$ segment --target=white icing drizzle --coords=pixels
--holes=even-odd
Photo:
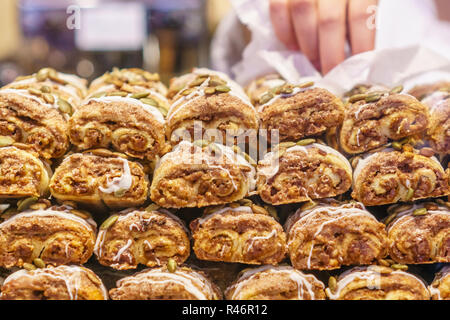
[[[118,251],[116,255],[114,256],[112,260],[115,262],[118,262],[123,253],[132,245],[133,241],[130,239],[129,238],[125,246],[121,247]]]
[[[224,213],[225,212],[230,212],[228,211],[234,212],[238,212],[253,213],[253,212],[249,206],[241,206],[236,208],[226,207],[223,208],[213,212],[203,217],[196,219],[199,221],[199,225],[201,225],[210,219],[218,215],[220,215]]]
[[[253,247],[254,242],[258,240],[268,240],[275,236],[277,234],[277,230],[275,229],[273,229],[270,233],[265,236],[255,236],[249,239],[250,240],[250,244],[248,248],[247,247],[247,252],[250,252]]]
[[[123,165],[123,172],[120,177],[115,177],[111,180],[110,181],[108,176],[107,181],[107,188],[103,188],[102,186],[99,186],[99,189],[101,192],[109,194],[120,190],[129,190],[132,185],[132,177],[129,165],[127,160],[120,158],[116,158],[122,161]]]
[[[133,283],[141,287],[145,283],[154,285],[156,284],[175,283],[185,288],[185,290],[191,294],[199,300],[208,300],[208,295],[214,296],[214,291],[208,280],[199,273],[191,271],[192,275],[185,271],[178,269],[173,273],[166,271],[162,268],[156,268],[154,269],[147,269],[132,276],[123,278],[117,281],[116,286],[119,287],[123,284]]]
[[[4,285],[9,282],[14,281],[20,278],[24,277],[32,279],[39,276],[44,275],[48,276],[56,280],[61,280],[65,283],[67,291],[71,300],[77,300],[78,296],[78,292],[81,282],[81,273],[85,273],[89,272],[80,267],[75,265],[65,266],[67,265],[63,265],[53,268],[49,268],[37,269],[30,271],[23,269],[16,272],[12,274],[6,278],[3,284]],[[100,289],[102,293],[104,300],[107,300],[108,294],[107,290],[100,280]]]
[[[277,152],[273,151],[266,154],[263,159],[259,162],[260,166],[258,168],[258,175],[264,176],[266,180],[270,179],[278,173],[279,169],[279,162],[277,158]],[[328,146],[323,145],[318,143],[314,143],[306,146],[293,146],[285,150],[285,153],[294,152],[300,151],[306,154],[308,153],[310,148],[316,148],[322,150],[328,154],[332,154],[339,158],[344,164],[347,168],[347,171],[352,172],[352,167],[348,160],[340,153],[334,149]]]
[[[30,99],[38,103],[43,106],[47,107],[48,108],[57,109],[59,108],[57,102],[58,97],[54,95],[52,95],[56,101],[52,104],[50,104],[36,96],[29,93],[28,90],[18,89],[1,89],[0,91],[0,95],[3,94],[16,94],[23,97]]]
[[[126,103],[134,105],[139,106],[144,110],[150,114],[159,122],[163,124],[165,123],[164,117],[160,110],[157,108],[153,106],[144,103],[137,99],[132,98],[128,97],[112,96],[103,96],[105,97],[95,98],[89,98],[86,103],[92,101],[104,103]]]
[[[53,209],[44,209],[40,210],[28,210],[14,215],[9,218],[0,224],[0,228],[13,222],[18,219],[23,218],[29,218],[38,216],[43,217],[56,217],[64,219],[68,219],[76,222],[80,224],[90,231],[96,228],[96,223],[92,218],[84,219],[74,214],[68,212],[52,210]]]
[[[199,147],[188,141],[183,140],[170,152],[159,159],[155,167],[155,172],[161,165],[161,164],[167,161],[171,161],[177,164],[196,164],[204,162],[211,168],[217,168],[226,172],[228,176],[229,176],[235,190],[237,190],[237,186],[235,185],[234,180],[229,172],[221,163],[225,158],[231,162],[241,166],[247,167],[251,170],[245,173],[249,183],[249,191],[253,191],[256,186],[256,178],[255,180],[256,171],[254,167],[241,155],[233,151],[230,147],[218,144],[214,145],[220,149],[221,154],[220,158],[215,157],[211,157]],[[191,148],[195,147],[195,152],[191,154]]]
[[[305,287],[312,301],[315,299],[315,295],[312,284],[308,279],[308,277],[312,279],[318,281],[315,277],[311,275],[305,275],[300,271],[293,268],[289,266],[279,266],[265,265],[260,267],[249,270],[243,273],[241,277],[237,281],[237,282],[227,289],[227,291],[234,290],[231,300],[242,299],[240,294],[243,287],[246,287],[249,282],[260,273],[277,274],[282,274],[288,277],[297,284],[297,298],[302,301],[305,293],[303,287]]]
[[[377,288],[378,284],[378,280],[384,276],[375,270],[377,269],[371,266],[367,267],[356,267],[345,272],[340,276],[337,284],[337,288],[333,294],[330,289],[328,292],[330,299],[334,300],[338,299],[342,290],[350,283],[357,279],[367,280],[367,287],[372,287]],[[405,272],[400,270],[394,270],[389,274],[398,274],[406,276],[415,279],[419,283],[427,290],[428,290],[426,285],[421,279],[410,273]]]

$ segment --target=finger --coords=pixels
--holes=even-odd
[[[375,45],[375,34],[376,30],[375,25],[375,19],[377,0],[349,0],[348,12],[348,16],[350,39],[352,54],[356,54],[367,51],[373,50]]]
[[[290,0],[290,4],[291,16],[297,41],[302,52],[318,70],[320,67],[319,56],[318,33],[317,1],[313,0]]]
[[[292,24],[291,17],[289,11],[289,5],[288,0],[270,0],[269,8],[270,12],[270,16],[274,30],[276,35],[279,39],[288,49],[295,50],[299,49],[295,38],[294,31]]]
[[[319,34],[319,53],[321,64],[322,73],[325,74],[338,64],[345,60],[346,23],[346,0],[318,0]]]

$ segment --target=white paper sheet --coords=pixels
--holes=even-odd
[[[405,41],[395,47],[392,43],[393,39],[389,37],[389,31],[394,32],[394,26],[388,23],[397,11],[386,1],[381,1],[378,11],[383,10],[382,19],[377,19],[377,24],[383,24],[377,27],[377,45],[379,49],[351,57],[336,67],[323,78],[300,52],[288,51],[275,35],[270,20],[268,4],[269,0],[231,0],[236,13],[240,21],[248,27],[252,33],[252,40],[244,50],[241,61],[232,68],[236,81],[243,85],[259,76],[272,72],[277,72],[290,82],[297,83],[305,77],[315,80],[322,86],[327,88],[339,95],[359,83],[375,84],[382,84],[388,86],[403,84],[406,90],[417,84],[429,83],[450,78],[450,55],[442,54],[442,48],[446,46],[443,42],[450,34],[446,25],[440,25],[437,29],[440,33],[434,37],[434,42],[427,41],[427,45],[411,45],[416,41],[411,34],[406,33],[403,37]],[[424,13],[418,24],[421,30],[431,25],[435,12],[434,6],[430,7],[433,0],[424,0],[430,9]],[[402,14],[403,18],[393,19],[400,25],[404,27],[407,20],[412,18]],[[418,1],[414,0],[410,9],[416,12],[419,5]],[[405,1],[401,0],[404,8]],[[440,51],[440,54],[432,50]]]

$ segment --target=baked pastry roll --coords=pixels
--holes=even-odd
[[[190,242],[187,230],[183,222],[168,211],[155,205],[151,205],[146,209],[127,209],[115,215],[109,217],[100,228],[94,250],[99,262],[103,265],[109,266],[115,269],[123,270],[128,269],[134,269],[140,264],[152,267],[166,265],[169,259],[173,259],[176,263],[181,264],[188,258],[190,251]]]
[[[427,202],[427,203],[408,205],[398,205],[390,208],[391,215],[388,217],[387,224],[388,235],[390,243],[389,250],[390,257],[397,262],[404,264],[419,264],[441,262],[450,262],[450,210],[444,206],[440,206],[435,203]]]
[[[165,133],[165,117],[169,104],[167,99],[149,83],[131,85],[120,77],[115,78],[109,75],[113,79],[106,81],[105,86],[99,86],[99,82],[104,82],[103,77],[93,82],[91,89],[96,88],[83,105],[74,113],[69,122],[69,135],[71,142],[81,150],[93,148],[112,148],[129,156],[150,161],[166,152]]]
[[[444,154],[450,154],[450,83],[447,91],[437,91],[431,94],[421,101],[429,108],[430,114],[430,124],[427,133],[426,138],[429,142],[431,146],[437,153]]]
[[[0,90],[0,138],[3,144],[7,143],[10,144],[15,142],[22,143],[32,146],[43,158],[48,159],[61,157],[67,150],[69,146],[69,140],[67,136],[67,120],[72,109],[70,103],[63,99],[60,99],[56,93],[45,93],[41,90],[32,88],[26,89],[19,89],[5,88]]]
[[[260,119],[260,127],[269,131],[278,129],[279,141],[295,141],[310,136],[316,136],[324,133],[327,129],[338,126],[342,123],[344,116],[344,106],[341,100],[325,89],[314,87],[314,82],[309,82],[298,85],[287,84],[273,88],[262,95],[257,106]]]
[[[252,81],[246,86],[245,91],[249,97],[253,105],[258,105],[262,97],[265,93],[271,89],[285,85],[286,81],[278,74],[268,74],[258,78]]]
[[[229,205],[210,208],[205,209],[205,213],[203,217],[193,220],[190,225],[194,242],[193,249],[197,257],[202,260],[232,262],[236,262],[248,264],[277,264],[284,258],[286,251],[286,236],[282,227],[268,211],[262,207],[254,205],[250,200],[246,200],[239,203],[233,203]]]
[[[324,284],[313,275],[304,273],[289,266],[269,266],[264,266],[252,269],[246,269],[238,279],[226,290],[225,295],[227,300],[325,300]]]
[[[0,224],[0,266],[7,268],[15,266],[22,267],[34,263],[39,266],[48,264],[52,265],[71,264],[83,264],[91,257],[94,248],[96,232],[96,224],[86,213],[80,216],[79,212],[64,206],[62,207],[55,207],[39,210],[28,210],[12,215]]]
[[[48,187],[51,174],[51,170],[47,163],[39,159],[39,156],[32,150],[28,146],[16,145],[0,148],[0,199],[9,198],[34,197],[38,197],[42,196],[48,192]]]
[[[353,188],[352,197],[366,205],[370,206],[387,204],[399,202],[405,202],[419,199],[444,196],[449,194],[448,177],[442,166],[435,157],[429,157],[418,154],[416,150],[401,152],[391,149],[384,150],[370,154],[363,159],[359,160],[353,174]]]
[[[404,271],[392,269],[388,267],[372,265],[367,267],[356,267],[345,272],[340,275],[336,282],[329,281],[334,284],[326,289],[326,293],[329,299],[334,300],[430,300],[430,294],[424,281],[412,274]]]
[[[68,266],[49,267],[41,269],[27,270],[20,270],[7,277],[3,283],[0,296],[0,300],[107,300],[108,296],[107,291],[100,278],[91,270],[81,266],[72,265]]]
[[[131,276],[120,279],[117,283],[115,288],[111,289],[109,292],[111,299],[116,300],[220,300],[222,297],[218,288],[202,272],[196,271],[188,267],[183,266],[170,271],[165,267],[144,270]]]
[[[344,120],[342,124],[339,136],[340,145],[345,152],[349,154],[356,154],[365,152],[387,144],[389,140],[398,140],[425,132],[429,124],[429,114],[427,108],[416,99],[410,95],[397,93],[391,93],[388,91],[369,91],[368,93],[356,95],[350,98],[350,103],[346,109]]]
[[[203,139],[214,141],[225,144],[226,139],[245,139],[248,130],[258,130],[258,120],[256,110],[241,87],[230,79],[224,74],[206,69],[194,69],[192,73],[183,78],[186,83],[185,88],[174,96],[167,117],[167,137],[171,144],[176,144],[180,140],[194,140],[194,130],[202,134]]]
[[[150,90],[164,96],[167,96],[167,89],[164,84],[160,80],[158,73],[153,73],[137,68],[122,68],[124,69],[113,68],[112,72],[107,72],[102,76],[92,81],[89,88],[89,95],[105,92],[109,92],[110,88],[113,88],[117,90],[128,91],[132,87]]]
[[[308,203],[298,210],[288,218],[285,227],[288,237],[288,247],[291,263],[295,268],[303,270],[327,270],[336,269],[346,265],[361,265],[370,264],[387,256],[388,242],[384,224],[377,221],[375,217],[367,211],[361,203],[340,203],[331,201],[319,203],[312,207]]]
[[[450,300],[450,265],[447,265],[440,271],[436,274],[434,279],[429,288],[430,293],[433,300]]]
[[[57,199],[63,201],[72,201],[87,204],[99,208],[107,207],[113,209],[136,206],[143,204],[147,200],[149,182],[143,167],[140,163],[127,160],[123,155],[113,153],[106,150],[98,149],[80,153],[72,154],[65,158],[63,162],[57,167],[53,176],[50,182],[50,190],[52,195]]]
[[[72,74],[67,74],[59,72],[52,68],[44,68],[31,75],[19,77],[9,84],[5,86],[5,88],[18,89],[27,89],[31,88],[39,90],[44,94],[45,93],[57,94],[59,98],[61,98],[65,100],[75,107],[79,106],[87,93],[87,80],[81,78]]]
[[[350,188],[352,179],[352,167],[346,158],[335,150],[327,146],[317,143],[312,143],[308,145],[303,145],[313,139],[306,139],[298,142],[297,144],[292,142],[281,143],[272,151],[266,154],[263,159],[259,161],[257,169],[257,189],[263,201],[276,205],[301,202],[311,199],[315,199],[331,197],[345,193]]]
[[[182,141],[175,147],[173,151],[163,156],[156,165],[150,190],[151,199],[157,204],[163,207],[173,208],[190,207],[200,207],[228,203],[241,199],[254,190],[254,183],[255,169],[248,158],[226,146],[204,141],[197,141],[193,143],[186,141]]]

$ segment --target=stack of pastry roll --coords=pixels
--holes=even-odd
[[[86,93],[85,81],[75,76],[60,73],[50,68],[46,68],[30,76],[20,78],[0,90],[0,144],[9,144],[16,142],[31,145],[43,158],[48,159],[61,157],[67,150],[69,146],[67,119],[80,104]]]
[[[95,208],[102,208],[107,207],[113,209],[137,206],[141,205],[147,200],[149,181],[143,165],[138,162],[129,160],[125,155],[119,153],[115,153],[105,149],[95,149],[79,153],[75,153],[68,155],[56,169],[50,181],[50,190],[53,197],[61,201],[73,201],[89,205]]]
[[[275,205],[303,202],[312,199],[332,197],[345,193],[351,187],[352,179],[352,167],[346,158],[335,149],[319,143],[314,143],[315,139],[306,139],[296,142],[287,142],[281,143],[275,147],[259,161],[257,169],[257,189],[262,200],[268,203]]]
[[[165,117],[169,104],[165,96],[166,90],[164,86],[159,80],[159,76],[140,69],[114,69],[114,70],[93,81],[89,90],[89,95],[83,105],[79,107],[70,119],[68,131],[71,143],[81,150],[93,148],[111,148],[129,156],[150,161],[166,152],[165,133]]]
[[[100,263],[118,270],[131,269],[135,269],[139,263],[149,267],[162,266],[167,264],[169,259],[173,259],[177,264],[181,264],[188,258],[190,251],[190,243],[187,230],[183,222],[177,217],[167,210],[163,209],[153,204],[144,209],[137,209],[133,208],[127,209],[109,217],[100,227],[94,251]]]
[[[435,275],[435,277],[429,288],[430,293],[433,300],[450,300],[450,265],[447,265]]]
[[[277,221],[265,208],[256,205],[248,199],[244,199],[227,205],[206,208],[204,212],[204,216],[191,222],[190,227],[192,231],[194,242],[193,249],[198,259],[214,261],[235,262],[249,264],[276,264],[284,258],[286,250],[286,237],[282,227]],[[275,208],[268,208],[272,211],[276,214]]]
[[[197,139],[195,134],[201,134],[207,140],[220,141],[225,144],[226,139],[244,139],[247,130],[258,130],[258,117],[255,109],[241,87],[224,74],[207,69],[194,69],[191,73],[173,80],[169,92],[178,92],[173,96],[167,119],[166,134],[171,143],[176,144],[180,139],[188,140],[189,136],[191,140]]]
[[[46,203],[34,203],[28,210],[18,211],[25,208],[25,202],[19,202],[17,210],[11,210],[0,225],[0,266],[7,268],[16,266],[28,269],[41,268],[46,265],[83,264],[91,257],[94,248],[96,233],[96,224],[87,212],[77,210],[65,205],[61,206],[47,207]]]
[[[40,159],[39,154],[31,146],[20,143],[15,143],[8,146],[0,147],[0,199],[31,197],[39,197],[48,194],[48,187],[50,179],[52,173],[49,164],[44,160]]]
[[[347,154],[357,154],[366,152],[380,147],[385,145],[390,141],[400,140],[407,137],[420,135],[427,130],[430,120],[428,109],[414,97],[410,95],[400,93],[404,89],[400,86],[390,90],[384,90],[378,86],[374,86],[364,93],[356,94],[349,98],[349,103],[346,108],[344,119],[339,132],[339,140],[340,146]]]
[[[240,276],[225,292],[226,299],[231,300],[325,300],[325,287],[323,283],[317,279],[314,275],[306,274],[289,266],[273,266],[267,265],[252,269],[244,269]]]
[[[6,278],[2,285],[0,297],[1,300],[108,300],[108,293],[100,278],[92,271],[82,266],[71,265],[69,266],[47,267],[48,268],[29,270],[22,270],[15,272]]]
[[[301,270],[327,270],[336,269],[346,265],[360,265],[376,263],[376,261],[383,258],[388,254],[387,249],[388,240],[384,224],[377,221],[375,217],[365,209],[363,205],[355,202],[341,203],[331,199],[327,199],[312,205],[308,202],[288,218],[285,227],[288,237],[288,248],[291,262],[294,267]]]
[[[127,277],[121,279],[117,282],[116,287],[109,291],[110,298],[114,300],[218,300],[222,298],[219,288],[207,278],[203,272],[195,270],[187,266],[177,267],[172,267],[170,264],[166,267],[148,269]]]
[[[153,202],[163,207],[170,208],[193,207],[202,207],[228,203],[242,199],[254,190],[255,182],[255,165],[247,154],[234,151],[237,149],[203,140],[191,142],[182,140],[173,150],[162,157],[156,165],[150,190],[150,196]]]
[[[321,135],[328,129],[340,125],[344,116],[344,105],[341,100],[326,89],[315,87],[313,82],[307,82],[296,85],[287,83],[273,87],[260,97],[256,105],[260,119],[260,129],[278,130],[279,141],[295,141],[307,137]],[[271,135],[269,135],[269,141],[271,141]]]
[[[329,286],[326,290],[327,297],[332,300],[430,300],[430,293],[425,282],[421,279],[411,273],[383,266],[373,266],[364,267],[356,267],[341,274],[336,281],[335,277],[330,278]]]
[[[433,156],[414,149],[409,145],[402,146],[400,151],[390,148],[368,154],[358,160],[353,175],[353,188],[352,197],[366,205],[372,206],[402,202],[448,195],[450,192],[448,179],[448,175],[438,160]]]
[[[392,213],[386,219],[388,236],[390,244],[389,249],[389,255],[396,262],[404,264],[418,264],[442,262],[446,263],[450,262],[450,210],[446,206],[431,202],[397,205],[390,207],[388,211]]]

